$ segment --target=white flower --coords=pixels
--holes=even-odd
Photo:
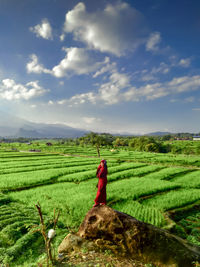
[[[51,239],[54,237],[56,233],[54,229],[50,229],[48,232],[48,238]]]

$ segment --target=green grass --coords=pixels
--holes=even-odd
[[[169,168],[165,168],[158,171],[154,173],[151,173],[145,176],[145,178],[156,179],[167,180],[171,180],[173,178],[189,172],[190,172],[194,171],[189,169],[184,168],[168,167]]]
[[[96,179],[79,184],[76,184],[68,182],[40,187],[32,189],[19,192],[14,192],[9,194],[14,200],[22,202],[30,207],[32,207],[38,201],[40,202],[43,210],[46,214],[53,215],[54,208],[61,210],[60,220],[65,226],[72,227],[78,227],[87,212],[92,206],[94,203],[94,199],[96,195]]]
[[[150,195],[179,188],[181,186],[165,181],[153,180],[142,178],[129,178],[131,179],[118,180],[120,181],[113,182],[107,186],[109,194],[108,195],[108,201],[113,202],[117,201],[130,199],[135,200],[139,199],[141,197]]]
[[[179,190],[168,192],[165,194],[159,195],[149,199],[143,201],[142,203],[143,205],[155,207],[159,209],[164,211],[174,209],[176,208],[185,206],[200,200],[200,189],[182,189],[180,190]]]
[[[49,224],[54,212],[54,208],[61,211],[55,243],[57,247],[70,229],[76,231],[88,210],[92,207],[97,190],[96,168],[100,162],[100,158],[90,158],[85,156],[96,156],[96,149],[89,147],[77,147],[64,145],[48,147],[42,142],[34,148],[41,148],[45,151],[55,152],[59,151],[68,154],[82,155],[80,157],[64,156],[54,154],[42,153],[0,152],[0,190],[7,194],[0,193],[0,264],[8,263],[12,266],[33,266],[44,254],[44,246],[41,236],[30,234],[27,227],[39,222],[39,217],[34,206],[39,200],[45,219]],[[101,153],[108,163],[108,174],[107,197],[108,205],[120,211],[127,213],[139,220],[161,227],[165,226],[165,211],[186,206],[200,200],[199,177],[200,171],[195,168],[199,163],[196,156],[191,156],[138,152],[127,150],[116,150],[112,152],[108,149],[102,149]],[[198,226],[198,217],[195,223],[190,224],[187,218],[187,231],[189,240],[197,244],[198,240],[195,230]],[[27,145],[17,147],[23,150]]]
[[[182,187],[187,188],[200,188],[200,170],[196,170],[198,171],[194,171],[191,173],[186,174],[183,176],[175,178],[174,181],[182,186]]]
[[[158,227],[164,226],[166,224],[164,216],[160,211],[155,208],[145,206],[136,201],[130,200],[126,200],[128,201],[120,201],[113,205],[112,208],[128,214],[132,216],[141,221],[152,224]]]
[[[150,165],[152,166],[146,166],[134,169],[127,170],[116,172],[118,173],[114,173],[110,175],[109,176],[109,181],[113,181],[117,180],[131,177],[144,176],[146,174],[157,171],[163,168],[162,166],[154,166]]]

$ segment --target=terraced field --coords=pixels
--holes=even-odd
[[[96,193],[96,169],[100,160],[96,158],[94,149],[75,148],[69,147],[65,156],[53,153],[6,152],[1,151],[0,157],[0,266],[7,263],[11,266],[33,266],[44,257],[44,248],[43,241],[39,233],[35,233],[31,230],[34,225],[39,223],[39,218],[34,205],[39,201],[46,221],[49,228],[51,227],[54,209],[60,210],[61,214],[59,219],[57,233],[54,243],[55,248],[69,231],[77,229],[88,210],[92,207]],[[154,154],[129,151],[122,151],[112,152],[105,148],[102,152],[103,157],[107,159],[109,173],[108,178],[107,195],[108,205],[116,209],[129,214],[142,221],[161,227],[167,228],[194,243],[200,246],[200,230],[199,226],[200,210],[200,176],[199,163],[195,157],[178,157]],[[66,156],[66,154],[81,155],[79,156]]]

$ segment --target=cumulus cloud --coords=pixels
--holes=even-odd
[[[122,90],[128,88],[130,85],[130,79],[126,74],[118,73],[120,72],[115,72],[111,74],[109,78],[109,81],[101,85],[99,89],[99,97],[107,104],[114,104],[119,102],[120,98],[120,94]]]
[[[62,105],[66,103],[68,101],[66,99],[62,99],[62,100],[57,101],[57,104]]]
[[[101,121],[101,119],[94,117],[83,117],[82,120],[87,124],[93,124],[94,122]]]
[[[65,37],[65,34],[61,34],[60,36],[60,40],[61,42],[64,41]]]
[[[59,64],[54,67],[53,66],[52,73],[53,75],[59,78],[59,77],[63,77],[70,73],[74,73],[79,75],[83,74],[87,74],[95,71],[105,63],[103,62],[95,62],[95,60],[91,57],[90,56],[87,50],[83,48],[72,47],[70,48],[63,48],[63,49],[66,53],[66,54],[65,58],[61,60]]]
[[[93,78],[95,78],[105,73],[107,73],[114,72],[116,69],[116,63],[114,62],[110,63],[110,59],[107,57],[106,57],[104,62],[105,64],[102,68],[97,71],[93,76]]]
[[[82,104],[86,102],[89,102],[93,104],[96,104],[97,99],[97,95],[93,92],[87,92],[89,93],[77,94],[70,98],[70,100],[69,100],[72,104],[77,105]]]
[[[144,86],[139,87],[139,88],[134,87],[129,89],[124,95],[127,101],[137,101],[142,99],[147,100],[151,100],[165,96],[170,95],[197,90],[200,88],[200,76],[196,75],[197,76],[186,76],[175,78],[168,82],[162,83],[158,83],[148,84]]]
[[[26,68],[28,73],[35,73],[39,74],[43,73],[47,73],[51,74],[51,70],[49,70],[45,68],[44,67],[43,65],[38,62],[38,57],[34,54],[33,53],[30,57],[30,62],[27,63]]]
[[[130,87],[130,79],[128,75],[123,73],[120,73],[115,70],[110,75],[108,81],[100,85],[99,90],[98,88],[98,93],[91,92],[83,94],[78,94],[74,96],[69,101],[76,105],[81,104],[88,102],[92,102],[90,103],[95,104],[99,101],[108,105],[116,104],[120,101],[121,91],[125,90],[126,88]]]
[[[155,33],[151,33],[146,43],[146,50],[148,51],[152,51],[154,52],[159,50],[159,44],[161,41],[161,37],[159,32],[153,32]]]
[[[64,48],[62,49],[66,52],[66,56],[60,61],[58,65],[54,66],[51,70],[46,68],[41,64],[39,62],[37,56],[33,54],[33,55],[30,56],[31,60],[27,63],[26,68],[28,73],[36,73],[40,74],[43,73],[47,73],[52,75],[58,78],[60,78],[64,77],[68,75],[79,74],[77,75],[87,74],[95,72],[103,66],[108,63],[108,58],[106,57],[104,61],[100,62],[96,62],[94,58],[90,56],[90,55],[87,49],[83,48],[72,47],[70,48]]]
[[[171,95],[198,90],[200,87],[200,76],[186,76],[174,78],[170,81],[162,83],[157,82],[155,83],[147,84],[143,86],[137,87],[131,85],[129,76],[117,72],[113,72],[109,77],[109,81],[101,85],[96,93],[92,92],[76,95],[71,98],[70,101],[77,105],[85,103],[90,102],[94,104],[98,101],[105,104],[110,105],[116,104],[123,101],[127,102],[130,101],[134,102],[139,101],[145,101],[152,100],[166,96]],[[187,101],[192,101],[193,99],[191,96]]]
[[[36,26],[32,27],[29,28],[31,32],[35,33],[37,37],[40,37],[48,40],[52,40],[53,39],[52,30],[51,26],[48,20],[47,19],[43,19],[41,23],[42,24],[37,24]]]
[[[109,4],[107,5],[104,10],[100,10],[96,12],[91,13],[86,10],[85,4],[81,2],[76,5],[72,10],[66,13],[66,18],[64,26],[64,33],[73,33],[75,39],[83,42],[87,44],[90,48],[98,50],[102,52],[108,52],[120,56],[124,54],[126,50],[130,50],[134,51],[138,46],[144,43],[147,37],[147,30],[142,14],[127,3],[119,2],[113,5]]]
[[[169,73],[169,72],[171,68],[171,66],[163,62],[162,61],[158,67],[154,67],[149,71],[146,69],[142,71],[141,70],[140,76],[141,74],[141,80],[144,81],[148,81],[152,80],[152,81],[157,79],[157,76],[155,75],[161,74],[165,74]]]
[[[51,100],[49,100],[48,103],[48,105],[54,105],[54,102]]]
[[[15,100],[19,100],[23,99],[24,100],[28,100],[35,97],[40,96],[49,91],[41,87],[38,83],[38,81],[32,81],[25,84],[26,85],[21,84],[17,84],[14,80],[10,79],[3,79],[0,85],[0,98],[3,99],[10,100],[8,101]]]
[[[184,67],[186,68],[190,66],[191,62],[191,59],[189,58],[184,58],[186,59],[181,59],[178,64],[179,66]]]

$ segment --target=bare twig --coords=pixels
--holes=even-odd
[[[43,217],[40,204],[39,205],[39,202],[35,205],[37,209],[40,219],[41,227],[39,231],[40,231],[42,235],[45,242],[45,246],[47,257],[47,267],[49,267],[49,259],[53,265],[54,262],[55,260],[55,254],[53,258],[52,253],[52,248],[51,244],[52,238],[48,238],[48,235],[46,233],[46,228]],[[54,210],[54,214],[53,221],[54,223],[53,230],[55,230],[58,220],[60,213],[60,211],[58,211],[57,217],[56,215],[55,208]]]

